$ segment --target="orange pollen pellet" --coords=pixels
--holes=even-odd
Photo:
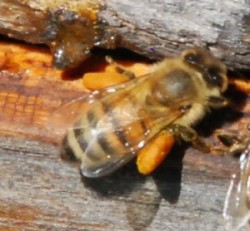
[[[158,136],[152,141],[143,148],[139,153],[137,159],[137,165],[138,171],[142,174],[147,175],[151,173],[158,167],[168,154],[170,151],[174,143],[175,139],[173,135],[169,133],[165,133]]]

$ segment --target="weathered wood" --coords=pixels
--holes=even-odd
[[[206,46],[231,67],[249,69],[250,58],[249,37],[249,4],[242,1],[234,1],[228,0],[217,2],[212,0],[192,1],[187,2],[170,0],[142,1],[137,0],[133,1],[124,0],[118,1],[109,0],[103,1],[79,1],[75,0],[67,1],[59,0],[51,2],[46,0],[41,1],[1,0],[0,5],[0,33],[15,38],[34,43],[41,43],[49,45],[54,55],[54,62],[58,67],[65,68],[76,64],[88,56],[92,47],[102,47],[107,48],[124,47],[152,58],[159,58],[166,55],[172,55],[186,47],[195,45]]]
[[[59,161],[57,148],[42,143],[13,138],[0,137],[0,172],[1,176],[0,187],[0,230],[89,230],[93,231],[116,230],[148,230],[152,231],[169,230],[195,230],[220,231],[224,230],[222,215],[222,207],[230,176],[224,177],[214,171],[209,173],[194,168],[181,163],[181,159],[172,156],[172,160],[176,165],[168,166],[164,165],[151,177],[143,177],[136,172],[135,166],[130,165],[108,177],[93,180],[81,179],[77,169]],[[166,162],[171,162],[171,158]]]

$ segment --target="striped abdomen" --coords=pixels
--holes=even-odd
[[[63,142],[64,153],[64,158],[73,160],[77,159],[82,161],[82,170],[83,174],[91,177],[103,175],[107,174],[133,158],[136,151],[144,145],[151,126],[151,121],[149,120],[142,119],[140,115],[140,109],[135,105],[137,105],[131,97],[127,95],[123,95],[118,97],[110,97],[110,98],[95,102],[89,109],[68,133]]]

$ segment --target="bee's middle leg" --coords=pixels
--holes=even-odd
[[[135,78],[135,74],[131,71],[128,70],[115,62],[110,56],[106,56],[105,58],[107,62],[108,63],[112,65],[114,65],[115,68],[117,72],[123,75],[124,75],[130,79],[130,80]]]
[[[210,152],[211,151],[211,147],[207,142],[206,144],[205,140],[200,137],[199,136],[196,131],[189,127],[177,124],[176,124],[170,128],[170,132],[171,132],[178,137],[187,142],[193,143],[192,144],[194,148],[206,153]]]
[[[198,136],[198,135],[195,130],[189,127],[180,125],[178,124],[174,124],[176,125],[171,126],[169,130],[175,135],[183,140],[187,142],[191,142],[194,148],[195,148],[203,152],[208,153],[208,152],[214,155],[226,155],[224,154],[234,155],[243,152],[247,147],[250,143],[250,136],[248,135],[242,135],[238,134],[238,131],[228,131],[220,130],[216,131],[216,135],[221,142],[225,146],[214,146],[205,142],[205,140]],[[248,131],[250,131],[250,123],[248,126]]]

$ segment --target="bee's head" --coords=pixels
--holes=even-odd
[[[207,50],[203,48],[191,48],[193,49],[189,49],[185,50],[182,54],[182,60],[192,68],[196,69],[197,71],[201,73],[209,89],[210,88],[215,88],[219,89],[220,92],[224,92],[227,88],[228,84],[227,72],[226,67],[221,61],[217,59]]]

